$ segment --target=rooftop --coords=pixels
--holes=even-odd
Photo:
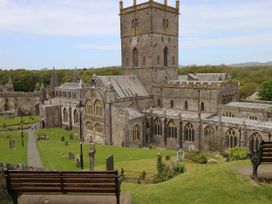
[[[245,102],[231,102],[225,105],[226,106],[233,107],[244,108],[259,109],[261,109],[265,110],[271,108],[272,108],[272,104],[257,103]]]

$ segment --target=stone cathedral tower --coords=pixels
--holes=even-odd
[[[150,92],[152,87],[152,82],[159,82],[178,79],[178,61],[179,13],[179,9],[180,5],[179,0],[176,1],[176,7],[172,7],[167,4],[167,0],[164,0],[164,4],[158,3],[152,0],[141,4],[137,4],[136,0],[133,0],[133,6],[125,8],[123,6],[123,1],[120,1],[121,33],[122,66],[124,75],[136,75]]]

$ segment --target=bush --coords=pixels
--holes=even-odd
[[[235,148],[231,148],[230,151],[229,149],[230,161],[240,160],[244,160],[248,158],[249,153],[250,153],[248,148],[241,148],[237,147]]]
[[[184,173],[185,171],[185,167],[184,163],[179,163],[177,164],[176,164],[175,168],[175,172],[180,173]]]
[[[158,183],[166,181],[174,177],[175,175],[175,171],[169,167],[165,167],[161,173],[159,175],[158,173],[155,179],[155,183]]]
[[[208,160],[206,156],[197,151],[192,151],[190,152],[186,152],[185,157],[185,158],[193,161],[197,163],[204,164],[206,164]]]

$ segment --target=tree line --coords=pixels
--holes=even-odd
[[[191,66],[183,67],[179,69],[179,74],[182,75],[190,73],[228,73],[232,79],[240,81],[241,86],[240,91],[241,98],[245,98],[249,96],[258,91],[260,99],[265,100],[272,100],[272,66],[244,67],[243,68],[231,67],[223,65],[217,66]],[[31,92],[35,90],[39,90],[42,83],[46,86],[50,84],[50,78],[51,70],[28,70],[20,69],[18,70],[0,70],[0,85],[4,85],[8,82],[8,78],[11,77],[13,81],[15,91],[20,91]],[[97,69],[93,68],[87,69],[86,68],[77,70],[79,76],[84,82],[88,82],[94,74],[103,76],[112,75],[121,75],[121,67],[114,66],[116,67],[106,67]],[[60,84],[67,82],[72,82],[73,78],[74,70],[68,69],[63,69],[61,70],[56,70],[59,80]]]

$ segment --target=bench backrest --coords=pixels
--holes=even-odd
[[[270,162],[268,163],[272,162],[272,142],[268,142],[262,141],[260,145],[261,163],[262,162]]]
[[[118,171],[96,172],[69,171],[6,171],[7,181],[7,185],[8,191],[18,194],[26,193],[31,192],[48,192],[71,193],[85,193],[108,194],[116,194],[116,196],[119,196],[120,190],[120,186],[118,176]]]

